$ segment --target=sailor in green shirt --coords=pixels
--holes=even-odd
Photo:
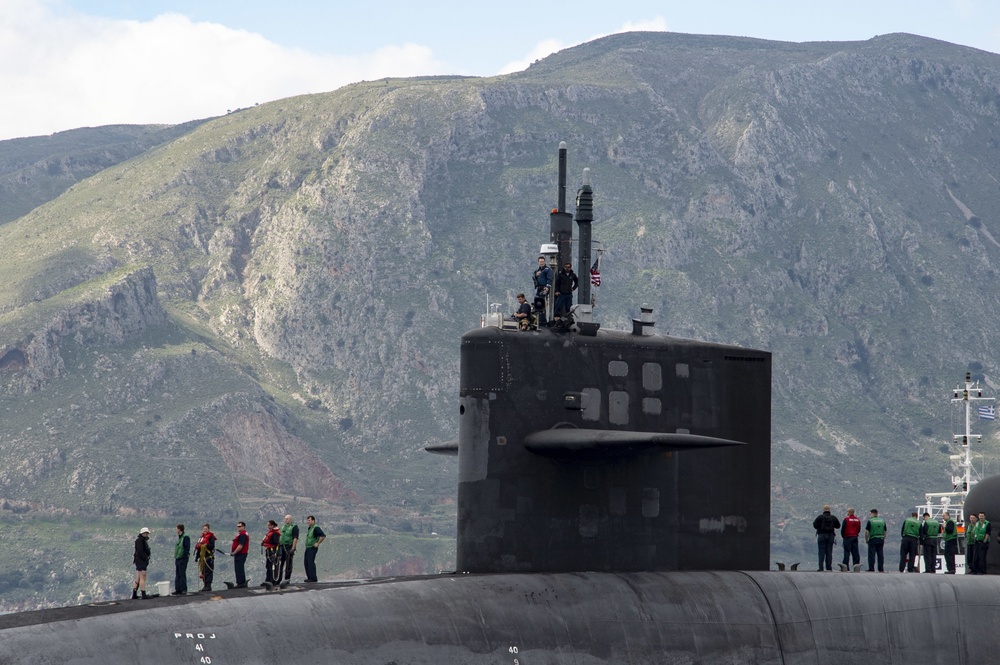
[[[311,515],[307,517],[307,532],[305,540],[306,548],[304,558],[304,565],[306,573],[306,577],[305,582],[310,583],[318,582],[315,559],[320,544],[325,540],[326,536],[322,530],[316,523],[315,517]]]
[[[984,512],[980,511],[978,515],[977,527],[975,539],[976,541],[976,549],[973,573],[983,575],[987,574],[987,557],[990,544],[991,532],[991,526]]]
[[[965,574],[974,574],[973,565],[975,558],[976,543],[975,539],[977,528],[977,523],[978,519],[977,514],[973,513],[968,516],[965,533],[966,539],[966,567]]]
[[[875,572],[876,557],[877,558],[878,572],[885,572],[884,567],[884,545],[886,530],[887,529],[885,521],[879,517],[877,509],[871,509],[869,518],[865,526],[865,541],[867,546],[868,562],[868,572]]]
[[[918,541],[920,530],[920,525],[917,512],[912,512],[910,517],[906,518],[903,523],[901,529],[901,544],[900,553],[899,572],[918,572],[915,567],[918,548]]]
[[[299,537],[299,529],[298,525],[293,523],[291,515],[285,515],[283,523],[280,528],[279,555],[279,574],[276,580],[279,584],[290,581],[294,554],[297,548]]]
[[[185,595],[187,592],[187,568],[189,561],[191,547],[190,538],[185,532],[185,526],[177,523],[176,527],[178,538],[175,548],[175,578],[174,591],[170,595]]]

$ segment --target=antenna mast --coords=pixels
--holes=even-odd
[[[974,407],[973,403],[980,402],[992,402],[996,399],[992,397],[983,397],[983,392],[978,380],[972,383],[971,372],[966,372],[964,389],[957,385],[953,391],[952,403],[963,402],[964,406],[965,427],[964,434],[953,434],[953,442],[961,446],[962,454],[951,456],[952,460],[959,461],[959,465],[963,470],[963,475],[954,479],[954,485],[961,488],[963,502],[971,487],[977,481],[973,476],[972,457],[971,450],[973,441],[977,444],[981,443],[982,435],[978,434],[972,434],[972,414],[975,407],[977,414],[982,413],[981,409],[985,410],[989,419],[995,418],[995,410],[992,406]]]
[[[925,492],[925,504],[917,508],[922,512],[927,512],[935,519],[939,519],[943,511],[954,511],[954,517],[960,526],[964,525],[964,506],[966,498],[971,488],[977,481],[972,463],[972,446],[981,442],[982,435],[972,433],[973,414],[977,414],[986,419],[995,418],[995,408],[991,405],[973,405],[979,402],[994,402],[996,398],[983,396],[983,390],[978,381],[971,381],[971,373],[967,371],[964,386],[956,385],[952,392],[951,403],[964,403],[964,434],[952,434],[953,443],[960,446],[962,452],[950,455],[951,462],[957,462],[962,471],[961,475],[952,476],[952,492]]]

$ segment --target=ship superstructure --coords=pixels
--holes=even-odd
[[[952,391],[950,403],[961,405],[964,425],[962,432],[952,435],[952,446],[960,452],[950,455],[953,469],[959,470],[951,477],[952,487],[950,491],[925,493],[925,503],[916,507],[920,516],[929,512],[931,519],[941,521],[943,513],[948,512],[951,518],[955,520],[959,531],[959,553],[956,557],[956,565],[959,572],[965,571],[965,514],[964,509],[968,493],[981,477],[973,464],[973,447],[982,443],[982,434],[973,433],[973,423],[979,419],[995,420],[995,398],[984,395],[984,391],[978,380],[972,381],[971,372],[966,372],[964,385],[958,383]],[[939,545],[937,559],[937,570],[943,570],[943,550]],[[921,556],[920,563],[922,569],[924,560]]]

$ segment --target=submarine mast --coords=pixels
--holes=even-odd
[[[592,188],[590,182],[590,168],[584,168],[583,184],[577,194],[576,207],[576,221],[579,231],[579,260],[577,274],[580,281],[578,289],[577,307],[575,315],[576,320],[582,322],[590,322],[592,317],[591,278],[590,270],[591,262],[592,229],[594,200]]]
[[[572,227],[573,215],[566,212],[567,147],[566,141],[562,141],[559,146],[558,161],[559,165],[558,178],[558,206],[550,213],[550,242],[556,245],[558,250],[557,261],[554,267],[553,280],[555,276],[555,270],[559,269],[566,263],[572,264]],[[554,299],[554,289],[550,289],[550,300]]]

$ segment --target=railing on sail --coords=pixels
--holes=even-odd
[[[917,507],[920,518],[925,513],[929,513],[931,518],[940,522],[942,514],[947,511],[956,522],[959,534],[959,555],[955,558],[959,573],[964,572],[965,538],[964,503],[970,489],[978,481],[979,477],[972,464],[972,449],[974,442],[977,446],[982,441],[982,434],[972,434],[972,425],[974,416],[989,419],[995,419],[995,407],[991,404],[996,398],[983,396],[983,390],[978,381],[972,382],[971,373],[967,371],[964,386],[956,385],[952,392],[951,403],[964,403],[964,433],[952,435],[953,444],[958,445],[961,453],[950,455],[950,460],[958,465],[962,475],[952,475],[953,491],[925,493],[925,503]],[[938,570],[943,570],[943,550],[939,544],[937,562]]]

